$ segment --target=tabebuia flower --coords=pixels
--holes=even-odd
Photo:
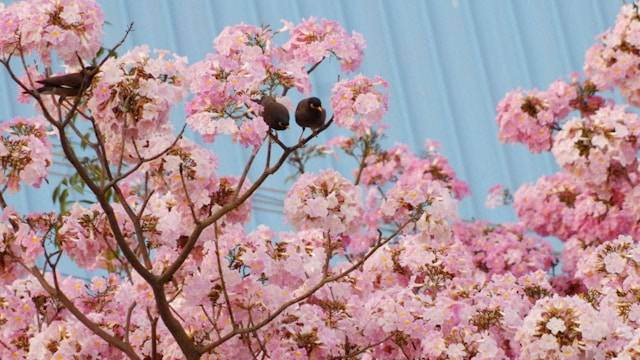
[[[638,35],[640,24],[636,4],[627,4],[622,6],[616,20],[615,26],[599,36],[599,41],[587,50],[584,67],[585,72],[600,90],[609,90],[614,87],[618,87],[628,102],[636,106],[640,104],[640,88],[638,84],[640,57],[640,39]]]
[[[565,240],[575,233],[575,227],[572,222],[575,217],[575,208],[577,200],[584,190],[582,184],[577,184],[572,176],[563,172],[539,178],[535,184],[524,184],[514,193],[514,205],[518,218],[529,228],[544,236],[553,235]]]
[[[251,185],[249,181],[245,180],[241,188],[237,189],[240,179],[235,176],[224,176],[219,179],[217,187],[210,191],[204,203],[200,209],[201,215],[206,216],[233,202],[237,197],[246,192]],[[244,201],[232,210],[227,212],[222,219],[226,222],[233,223],[244,223],[248,222],[251,216],[251,201]],[[239,190],[239,194],[235,191]]]
[[[171,125],[168,119],[171,107],[183,100],[187,93],[186,72],[186,59],[157,49],[153,58],[148,46],[139,46],[117,58],[113,58],[106,62],[94,80],[88,105],[103,136],[108,160],[114,163],[119,163],[122,157],[126,161],[137,162],[139,157],[148,158],[156,155],[169,146],[173,140],[171,133]]]
[[[557,81],[551,85],[547,91],[532,90],[527,92],[520,90],[511,91],[501,100],[496,109],[500,140],[506,143],[523,143],[534,153],[550,150],[552,145],[552,131],[558,127],[558,122],[569,114],[571,101],[577,97],[575,86],[561,81]]]
[[[591,357],[598,341],[614,330],[608,328],[606,322],[600,320],[597,311],[587,302],[576,296],[572,297],[563,297],[555,296],[538,300],[534,306],[526,316],[516,335],[521,348],[520,356],[529,359],[575,359]]]
[[[41,243],[41,239],[19,215],[9,208],[3,210],[0,216],[0,284],[8,284],[24,275],[27,271],[20,265],[20,261],[28,266],[33,266],[38,256],[43,253],[43,248]]]
[[[262,143],[268,129],[262,118],[258,115],[261,111],[260,101],[262,97],[261,89],[269,82],[291,85],[289,76],[281,70],[274,67],[272,56],[272,32],[266,28],[243,24],[234,26],[225,27],[214,41],[216,53],[208,55],[206,59],[195,64],[189,69],[190,91],[195,95],[187,105],[187,124],[204,137],[205,141],[211,141],[219,134],[228,134],[245,146],[257,146]]]
[[[31,186],[39,187],[42,181],[46,178],[48,169],[52,163],[52,147],[47,137],[47,126],[45,120],[39,117],[27,118],[18,117],[0,124],[0,164],[2,172],[0,172],[0,184],[7,187],[12,193],[20,190],[20,182],[24,182]]]
[[[559,165],[584,182],[597,186],[614,178],[624,177],[629,171],[633,172],[637,167],[637,152],[640,146],[637,140],[640,135],[640,117],[634,113],[628,112],[621,106],[607,106],[601,108],[594,114],[586,118],[575,118],[567,122],[555,137],[552,152]]]
[[[113,270],[119,266],[117,244],[107,218],[100,206],[96,204],[87,208],[82,207],[78,203],[74,203],[69,212],[62,220],[62,225],[58,232],[60,247],[79,265],[87,269],[96,269],[101,268]],[[122,207],[114,205],[114,210],[125,238],[133,244],[134,229],[127,215]]]
[[[38,312],[42,311],[46,314],[48,319],[53,318],[57,309],[52,298],[40,286],[34,277],[24,276],[12,282],[0,287],[0,321],[3,325],[0,329],[0,335],[4,339],[11,339],[14,345],[10,348],[0,347],[0,355],[5,358],[27,358],[30,352],[28,339],[33,336],[32,332],[37,329],[32,320],[38,316]],[[29,301],[36,298],[40,304],[40,308],[36,307],[35,301]],[[0,272],[1,275],[6,273]]]
[[[477,268],[490,274],[501,274],[509,272],[517,276],[540,270],[548,270],[554,262],[551,245],[541,238],[528,234],[524,225],[520,224],[502,224],[492,225],[485,221],[463,222],[459,221],[454,224],[453,228],[456,238],[463,242],[473,254],[473,261]]]
[[[439,183],[448,189],[458,201],[469,195],[470,191],[467,183],[459,178],[455,170],[447,158],[439,152],[440,144],[436,141],[427,138],[424,144],[426,155],[415,160],[411,161],[407,161],[405,172],[408,174],[406,178],[415,177],[419,177],[430,181],[434,181]]]
[[[449,222],[457,218],[457,203],[451,190],[446,187],[447,183],[433,177],[430,172],[423,171],[423,167],[419,166],[404,173],[393,187],[387,192],[386,197],[380,207],[380,215],[385,222],[397,222],[401,224],[407,222],[415,221],[417,228],[435,238],[449,238],[451,233]]]
[[[333,170],[326,170],[316,175],[308,173],[303,174],[294,184],[288,193],[284,203],[284,213],[289,222],[298,230],[306,230],[316,228],[326,229],[330,235],[336,236],[350,232],[358,227],[358,220],[362,212],[358,190],[352,183]]]
[[[406,145],[399,145],[392,148],[371,154],[366,157],[365,162],[366,166],[362,169],[360,183],[367,185],[383,185],[390,181],[397,180],[398,175],[403,169],[405,164],[413,159],[415,155],[411,153]]]
[[[370,132],[374,126],[380,126],[382,118],[388,109],[388,94],[380,90],[379,87],[388,88],[388,83],[380,77],[376,77],[372,79],[368,78],[363,75],[359,75],[351,80],[344,80],[335,84],[332,90],[331,103],[334,113],[334,120],[337,125],[350,130],[361,136]]]
[[[46,65],[51,65],[51,51],[55,51],[60,59],[69,64],[78,65],[77,56],[90,61],[100,49],[102,38],[102,28],[104,20],[102,10],[94,0],[25,0],[12,3],[0,11],[0,53],[5,55],[22,53],[26,56],[34,52],[38,54]]]
[[[360,33],[354,31],[350,36],[338,22],[326,19],[318,19],[311,17],[297,25],[285,20],[283,30],[289,31],[290,38],[282,47],[282,51],[278,53],[284,62],[299,62],[304,64],[313,65],[333,54],[339,59],[343,71],[355,71],[361,64],[363,57],[363,51],[366,46],[366,42]]]
[[[615,289],[627,290],[638,287],[640,283],[640,245],[629,236],[621,236],[616,239],[605,243],[587,250],[588,252],[577,265],[577,270],[576,277],[580,278],[590,288],[594,288],[609,287]]]
[[[637,226],[633,223],[637,216],[621,199],[619,191],[605,188],[599,191],[588,186],[582,180],[563,172],[554,175],[542,177],[533,185],[527,184],[522,185],[515,194],[514,206],[519,219],[531,229],[544,236],[553,235],[564,241],[575,238],[588,242],[601,242],[615,239],[619,235],[637,231]]]
[[[186,206],[189,202],[187,195],[197,208],[207,204],[210,192],[215,191],[219,185],[219,180],[216,175],[218,160],[215,155],[201,146],[185,138],[177,141],[168,151],[158,158],[142,165],[141,170],[147,173],[150,181],[156,190],[171,194],[175,199],[178,206]],[[144,179],[130,180],[136,183],[142,183]],[[157,149],[158,153],[164,149]]]

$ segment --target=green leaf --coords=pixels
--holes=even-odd
[[[61,185],[57,185],[52,194],[52,201],[55,203],[59,195],[60,191]]]

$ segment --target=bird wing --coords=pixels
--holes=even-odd
[[[35,81],[41,84],[46,86],[65,87],[80,87],[82,83],[83,77],[83,73],[73,73],[57,76],[51,77]]]
[[[35,90],[40,94],[53,95],[65,96],[69,97],[78,96],[79,90],[78,88],[72,88],[52,86],[43,86]]]

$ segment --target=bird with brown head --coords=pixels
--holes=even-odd
[[[295,115],[296,123],[303,129],[302,134],[306,128],[310,128],[313,130],[320,128],[325,124],[326,116],[326,112],[322,105],[321,100],[316,97],[310,97],[302,100],[297,104]]]
[[[290,117],[288,109],[282,104],[276,101],[274,97],[266,95],[261,99],[261,104],[263,107],[262,117],[265,122],[272,129],[279,131],[288,129],[289,124],[289,117]]]

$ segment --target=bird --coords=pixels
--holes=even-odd
[[[287,108],[282,104],[278,102],[271,96],[266,95],[261,99],[261,104],[263,107],[262,117],[266,124],[272,129],[279,131],[288,129],[289,123],[289,112]]]
[[[57,95],[65,97],[71,97],[80,95],[82,91],[86,89],[97,72],[95,66],[88,66],[79,71],[63,75],[55,76],[35,81],[43,86],[34,90],[41,94],[48,94]]]
[[[295,117],[296,122],[302,129],[302,135],[307,127],[313,130],[317,129],[323,126],[326,119],[326,112],[322,105],[321,100],[316,97],[311,97],[303,99],[299,102],[296,108]]]

